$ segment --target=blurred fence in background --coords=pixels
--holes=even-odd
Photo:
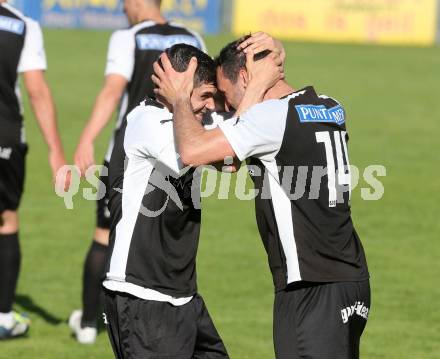
[[[233,12],[234,16],[233,29],[235,33],[241,33],[263,29],[278,37],[309,41],[343,42],[391,44],[411,44],[430,45],[435,42],[437,34],[438,0],[277,0],[276,2],[248,0],[235,0]]]
[[[45,27],[109,29],[125,27],[128,25],[123,11],[123,0],[10,0],[9,2],[20,9],[27,15],[37,20]],[[194,29],[203,33],[215,34],[223,31],[223,14],[225,13],[222,7],[223,0],[162,0],[162,7],[167,18],[176,22],[182,23]]]
[[[266,31],[281,38],[307,41],[423,45],[433,45],[440,37],[439,15],[440,11],[439,0],[279,0],[275,1],[261,0],[163,0],[163,10],[169,19],[182,23],[203,33],[212,34],[223,32],[231,32],[240,35],[260,30]],[[40,21],[43,26],[50,27],[110,28],[120,28],[128,25],[122,10],[122,0],[9,0],[28,15]]]

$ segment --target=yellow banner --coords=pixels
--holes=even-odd
[[[435,42],[437,27],[437,0],[279,0],[275,1],[263,0],[235,0],[234,4],[233,27],[234,32],[239,35],[257,31],[265,31],[277,37],[311,41],[348,42],[390,44],[410,44],[429,45]]]

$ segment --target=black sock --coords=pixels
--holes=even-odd
[[[18,233],[4,235],[0,233],[0,313],[7,313],[11,311],[15,296],[15,292],[19,273],[21,257]]]
[[[97,318],[100,305],[100,300],[102,284],[102,277],[104,274],[106,263],[108,246],[99,243],[94,240],[89,250],[84,264],[83,283],[83,312],[81,324],[81,327],[97,327]]]

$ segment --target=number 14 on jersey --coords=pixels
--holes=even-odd
[[[315,132],[317,143],[323,143],[325,147],[325,152],[327,164],[328,187],[329,197],[329,207],[336,207],[337,203],[337,199],[336,176],[337,176],[339,185],[348,185],[349,199],[351,194],[351,177],[346,138],[346,131],[334,131],[331,136],[331,131]],[[336,151],[336,162],[334,158],[334,148]],[[345,160],[346,165],[344,165],[344,156]]]

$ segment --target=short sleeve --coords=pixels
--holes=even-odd
[[[221,129],[234,151],[237,157],[242,161],[252,156],[260,158],[261,160],[272,158],[277,154],[281,146],[283,140],[288,109],[288,102],[283,100],[270,100],[257,105],[252,108],[239,117],[234,117],[219,124],[219,128]]]
[[[47,66],[46,55],[45,55],[43,35],[40,26],[36,21],[26,18],[26,31],[23,49],[21,55],[17,71],[21,73],[34,70],[46,70]]]
[[[109,43],[105,75],[116,74],[123,76],[130,82],[133,73],[134,65],[134,61],[135,41],[132,32],[128,30],[121,30],[113,33]]]
[[[153,109],[151,107],[140,105],[133,110],[127,117],[127,126],[124,141],[124,146],[128,156],[132,155],[141,158],[155,160],[163,164],[172,171],[170,174],[178,175],[183,165],[179,158],[175,145],[172,122],[170,118],[171,114],[165,110]]]

